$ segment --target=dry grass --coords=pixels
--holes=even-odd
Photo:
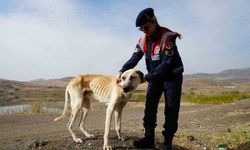
[[[231,149],[241,149],[250,148],[250,122],[248,122],[244,124],[239,124],[234,126],[231,132],[225,132],[215,133],[211,135],[210,136],[211,139],[210,143],[211,145],[215,145],[219,143],[227,143],[228,147]]]
[[[181,101],[183,102],[187,102],[201,104],[219,104],[235,102],[235,101],[245,99],[250,98],[250,94],[249,92],[245,92],[234,91],[230,92],[227,92],[219,94],[209,94],[211,95],[205,94],[185,93],[182,93]],[[144,93],[134,93],[130,101],[139,102],[145,101],[146,97],[146,94]],[[164,101],[164,97],[162,94],[160,101]]]

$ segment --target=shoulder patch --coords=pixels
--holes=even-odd
[[[137,44],[134,50],[134,52],[138,52],[142,50],[141,49],[139,45]]]
[[[168,49],[172,49],[174,45],[172,42],[168,42],[167,46],[165,47]]]

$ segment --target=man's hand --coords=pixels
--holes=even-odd
[[[122,72],[118,72],[116,79],[116,83],[119,84],[121,82],[121,78]]]
[[[144,79],[145,81],[150,82],[152,80],[150,75],[148,74],[147,73],[144,77]]]

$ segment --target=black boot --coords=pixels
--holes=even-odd
[[[162,148],[162,150],[172,150],[172,143],[165,143],[164,141]]]
[[[133,144],[136,148],[143,149],[150,149],[155,147],[155,142],[154,144],[155,136],[155,130],[153,129],[145,129],[145,137],[141,139],[137,140],[134,141]]]
[[[165,136],[164,141],[162,148],[162,150],[172,150],[172,141],[174,136],[171,136],[167,138]]]

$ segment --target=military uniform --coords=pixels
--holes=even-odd
[[[156,126],[156,119],[159,100],[163,92],[164,93],[165,101],[165,121],[163,134],[165,138],[165,143],[172,143],[173,136],[177,130],[178,126],[178,117],[180,105],[180,101],[182,86],[183,77],[182,74],[184,70],[183,68],[183,64],[176,45],[176,38],[179,34],[168,29],[163,27],[157,26],[156,32],[153,37],[147,37],[146,35],[140,38],[137,44],[134,52],[132,56],[123,66],[120,72],[123,72],[136,66],[144,55],[148,74],[145,75],[145,78],[148,82],[145,109],[144,113],[143,124],[146,131],[145,137],[153,135],[154,139],[154,129]]]

